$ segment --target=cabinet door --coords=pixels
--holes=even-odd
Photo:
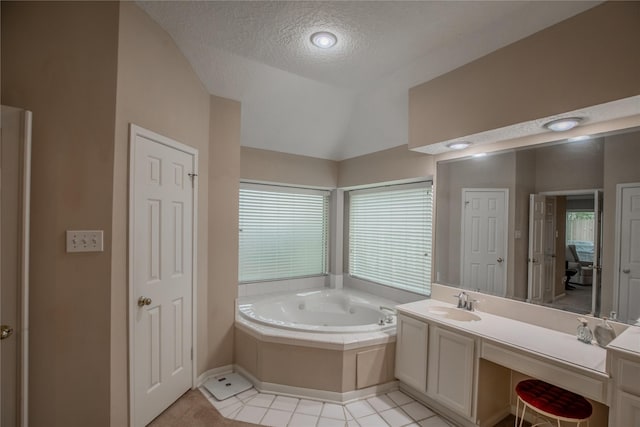
[[[472,413],[473,379],[474,365],[474,357],[475,339],[436,327],[431,328],[430,339],[428,381],[427,394],[431,397],[464,416],[471,417]]]
[[[616,425],[621,426],[636,427],[640,427],[640,397],[636,396],[620,391],[618,391],[616,418]]]
[[[396,350],[395,367],[395,377],[415,389],[422,392],[426,392],[427,370],[428,328],[426,323],[400,315],[398,317]]]

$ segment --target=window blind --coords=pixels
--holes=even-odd
[[[349,195],[349,272],[351,276],[377,283],[425,295],[430,295],[431,279],[432,203],[432,187],[430,182],[419,183],[353,191]]]
[[[276,280],[326,274],[328,254],[328,220],[329,192],[302,188],[282,187],[253,184],[241,184],[239,199],[239,282],[246,282]]]

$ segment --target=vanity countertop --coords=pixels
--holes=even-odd
[[[626,352],[640,357],[640,327],[636,326],[630,326],[608,345],[608,348],[615,350]]]
[[[517,349],[581,369],[596,375],[608,376],[606,372],[606,349],[602,348],[595,344],[589,345],[578,341],[576,336],[546,328],[480,311],[471,312],[481,319],[477,321],[461,321],[448,318],[431,312],[438,306],[462,310],[449,303],[437,300],[429,299],[396,306],[399,313],[441,324]],[[637,334],[635,339],[640,339]]]

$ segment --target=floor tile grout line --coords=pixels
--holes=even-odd
[[[349,410],[346,403],[336,403],[342,408],[344,419],[341,420],[330,417],[323,417],[322,415],[325,405],[333,402],[328,402],[311,399],[311,401],[320,403],[320,412],[317,416],[297,412],[303,398],[298,397],[286,396],[295,399],[296,403],[292,411],[280,409],[280,411],[289,413],[288,427],[291,423],[293,416],[297,413],[316,417],[316,427],[319,425],[321,418],[344,422],[345,427],[352,421],[359,425],[358,419],[360,419],[375,414],[380,417],[385,424],[390,425],[382,415],[383,412],[393,409],[397,409],[413,421],[405,426],[423,421],[434,417],[438,418],[437,414],[433,413],[429,416],[416,420],[402,407],[416,402],[428,409],[425,405],[399,390],[398,391],[410,400],[401,405],[390,396],[390,392],[366,398],[362,398],[353,402],[349,402],[349,404],[359,402],[363,403],[370,407],[374,412],[370,414],[357,418]],[[266,410],[258,422],[261,424],[269,410],[274,409],[273,406],[279,395],[272,393],[263,393],[253,388],[251,390],[256,392],[243,399],[236,396],[240,406],[225,418],[235,419],[244,408],[248,406],[254,407],[248,403],[260,395],[270,395],[274,397],[266,407],[254,406],[257,408],[262,408]],[[395,405],[383,410],[379,410],[370,403],[368,399],[385,396],[391,402]],[[232,403],[221,410],[234,405]],[[210,400],[210,404],[216,408],[214,404]],[[200,388],[201,392],[206,390]],[[202,393],[206,397],[208,394]],[[347,419],[350,415],[351,420]]]

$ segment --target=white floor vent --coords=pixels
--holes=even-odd
[[[218,400],[223,400],[240,393],[253,387],[252,384],[238,373],[232,373],[218,376],[209,379],[204,383],[204,387]]]

